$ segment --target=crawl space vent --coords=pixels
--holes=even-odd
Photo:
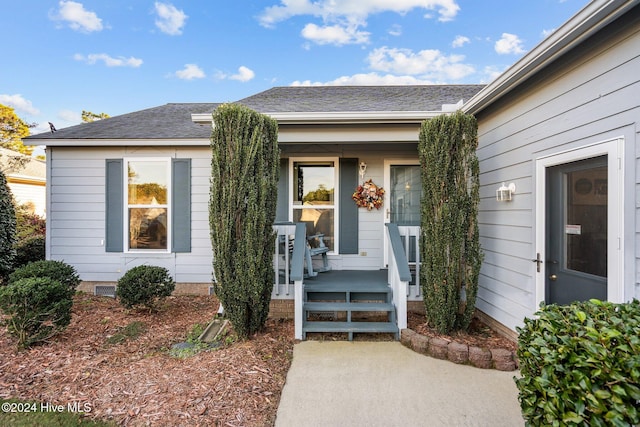
[[[115,298],[116,294],[116,288],[115,286],[103,285],[99,285],[95,286],[94,291],[95,295],[100,296],[106,296],[110,297]]]

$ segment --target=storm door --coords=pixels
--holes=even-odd
[[[546,209],[546,267],[545,298],[547,303],[567,304],[576,301],[582,301],[594,298],[607,300],[608,230],[608,176],[607,155],[595,158],[573,162],[547,168]]]

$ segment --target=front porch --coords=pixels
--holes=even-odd
[[[295,339],[305,340],[308,333],[336,332],[345,333],[351,341],[356,333],[380,333],[393,334],[398,340],[400,331],[407,327],[407,303],[411,301],[422,301],[419,283],[419,227],[399,227],[394,224],[387,224],[385,236],[388,241],[388,269],[348,270],[333,270],[313,275],[314,264],[308,264],[308,253],[305,224],[289,224],[274,225],[277,235],[275,243],[274,264],[275,273],[272,300],[294,300]]]

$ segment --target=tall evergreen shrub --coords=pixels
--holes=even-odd
[[[476,154],[477,142],[477,122],[473,116],[458,112],[452,115],[443,115],[422,123],[419,144],[423,193],[421,205],[421,256],[422,266],[420,279],[428,322],[441,333],[449,333],[454,330],[467,329],[473,316],[477,291],[477,282],[482,259],[482,254],[479,242],[477,219],[479,196],[479,166]]]
[[[14,259],[16,255],[16,251],[14,246],[16,241],[16,219],[15,208],[12,194],[8,186],[4,173],[0,170],[0,283],[6,283],[7,279],[13,268]]]
[[[277,121],[242,106],[233,104],[224,104],[213,113],[214,126],[211,139],[212,159],[212,175],[210,193],[209,214],[215,279],[214,288],[236,332],[240,337],[245,338],[261,329],[267,318],[273,281],[273,248],[275,236],[272,226],[275,219],[279,158],[279,150],[277,144]]]

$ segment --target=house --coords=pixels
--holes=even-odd
[[[5,148],[0,148],[0,168],[6,176],[8,185],[18,205],[23,205],[28,207],[30,212],[42,217],[46,217],[46,166],[45,162]]]
[[[476,116],[479,124],[479,147],[477,151],[480,163],[481,201],[479,216],[481,243],[485,254],[477,303],[478,309],[512,330],[538,309],[541,302],[558,303],[595,298],[617,302],[640,298],[639,219],[640,89],[640,1],[595,0],[590,3],[465,104],[463,110]],[[511,202],[497,202],[496,193],[503,183],[516,185]]]
[[[281,163],[277,213],[279,240],[274,243],[278,268],[290,261],[297,268],[284,268],[285,280],[276,273],[271,312],[295,317],[297,339],[315,329],[302,320],[306,312],[346,311],[349,321],[354,307],[343,302],[324,307],[306,298],[333,288],[327,283],[340,277],[352,284],[377,281],[384,270],[383,287],[391,286],[392,300],[374,307],[389,311],[390,323],[405,328],[407,306],[420,306],[418,239],[420,180],[417,149],[420,122],[459,108],[478,117],[481,178],[480,235],[485,256],[477,302],[479,313],[509,335],[544,302],[558,302],[595,297],[621,302],[640,296],[636,277],[640,271],[636,246],[638,203],[636,195],[638,147],[640,44],[640,1],[594,0],[489,85],[346,87],[279,87],[236,101],[278,120]],[[131,267],[142,264],[162,265],[172,273],[180,292],[208,293],[212,277],[208,214],[211,113],[219,104],[170,104],[27,138],[28,143],[48,146],[47,258],[64,260],[77,268],[86,291],[114,283]],[[332,272],[303,280],[300,265],[304,235],[323,233]],[[358,184],[369,180],[386,190],[381,209],[357,208],[350,198]],[[497,201],[497,189],[506,190],[506,201]],[[292,255],[288,250],[289,237],[296,235]],[[354,325],[343,323],[350,335]]]

